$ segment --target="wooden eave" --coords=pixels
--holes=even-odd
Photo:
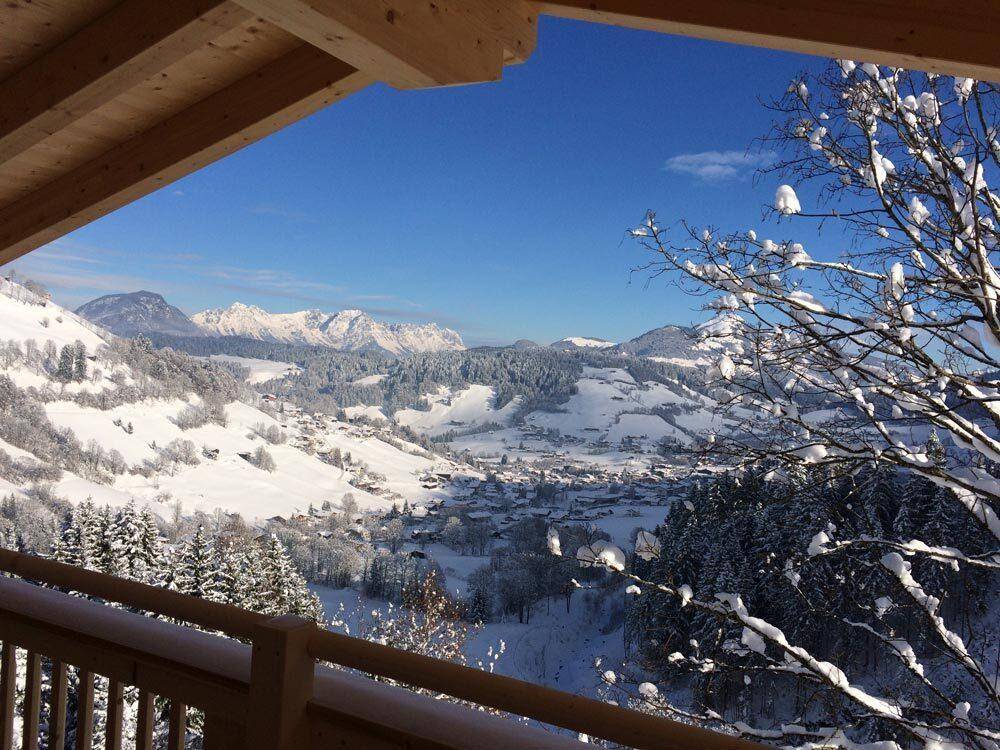
[[[993,81],[1000,80],[1000,3],[993,0],[796,0],[714,0],[705,3],[670,0],[214,0],[7,0],[0,10],[0,265],[13,259],[379,80],[397,88],[419,88],[496,81],[506,65],[524,62],[534,50],[538,13],[635,28],[914,68]]]

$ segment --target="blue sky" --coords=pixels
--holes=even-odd
[[[702,318],[697,304],[664,281],[630,273],[645,257],[623,233],[653,207],[666,225],[681,218],[726,229],[761,226],[762,206],[773,199],[776,180],[752,184],[755,157],[743,158],[754,138],[767,132],[772,118],[757,101],[780,94],[794,76],[825,63],[815,58],[543,17],[538,48],[528,63],[507,69],[499,84],[407,92],[374,86],[17,261],[13,268],[47,282],[60,302],[73,306],[101,294],[149,288],[190,313],[239,301],[278,311],[359,307],[385,320],[432,321],[458,329],[471,345],[529,338],[545,343],[573,334],[623,340],[665,323],[688,323]]]

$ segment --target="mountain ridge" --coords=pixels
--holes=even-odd
[[[453,330],[433,324],[389,323],[376,320],[361,310],[346,310],[330,313],[315,309],[286,313],[271,313],[259,307],[236,302],[227,307],[205,310],[192,316],[192,322],[207,336],[237,336],[265,341],[324,346],[344,351],[359,351],[380,350],[398,356],[415,353],[466,349],[461,336]]]
[[[81,305],[74,312],[81,317],[104,328],[117,336],[130,337],[147,333],[163,333],[175,335],[200,335],[200,329],[178,308],[168,303],[161,294],[144,290],[133,292],[104,295]]]

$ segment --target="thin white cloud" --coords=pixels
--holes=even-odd
[[[289,208],[278,204],[270,203],[265,203],[252,206],[247,209],[249,213],[264,216],[275,217],[292,221],[303,222],[312,222],[316,220],[314,216],[304,211]]]
[[[434,322],[459,328],[462,323],[438,311],[425,311],[418,303],[389,294],[354,294],[345,286],[305,278],[284,269],[207,263],[198,253],[180,252],[150,254],[148,268],[137,268],[135,273],[120,272],[128,264],[121,259],[129,254],[114,249],[84,245],[63,238],[4,266],[0,266],[3,272],[14,271],[19,275],[34,279],[53,291],[58,302],[73,307],[96,297],[111,293],[125,293],[145,289],[163,294],[169,298],[188,295],[192,287],[236,292],[247,300],[286,299],[327,310],[359,307],[373,315],[415,322]],[[174,278],[181,271],[186,279],[183,283]]]
[[[772,151],[753,153],[737,151],[707,151],[703,152],[682,154],[667,158],[664,169],[671,172],[691,175],[706,181],[718,181],[744,178],[750,175],[756,168],[772,164],[777,156]]]

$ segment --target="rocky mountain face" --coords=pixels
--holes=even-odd
[[[607,350],[611,353],[652,358],[678,365],[696,367],[707,365],[722,354],[740,346],[739,317],[730,315],[721,315],[693,327],[670,325],[656,328]]]
[[[147,291],[140,291],[131,293],[107,295],[88,302],[76,309],[76,314],[94,323],[119,336],[130,337],[148,333],[161,333],[173,335],[189,336],[200,335],[201,331],[181,310],[170,304],[159,294]]]
[[[673,358],[688,354],[695,339],[695,332],[690,328],[674,325],[666,325],[649,331],[615,346],[613,350],[616,353],[635,356]]]
[[[397,356],[415,353],[465,349],[458,332],[432,324],[387,323],[375,320],[361,310],[346,310],[334,313],[311,310],[288,313],[270,313],[258,307],[235,303],[228,308],[208,310],[192,316],[192,320],[205,335],[236,336],[268,341],[325,346],[336,349],[351,351],[381,350]]]

